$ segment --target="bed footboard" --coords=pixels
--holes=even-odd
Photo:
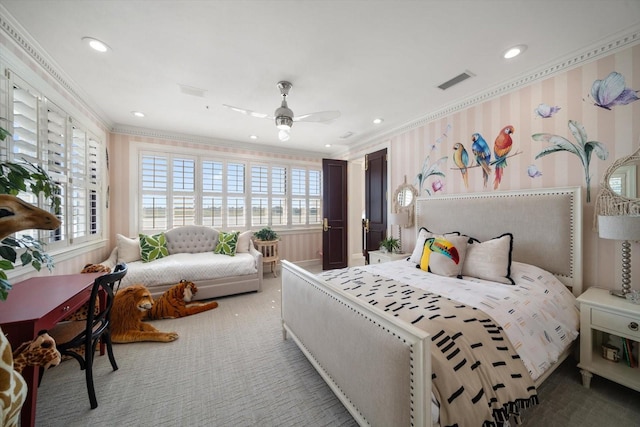
[[[282,264],[282,321],[284,337],[290,336],[360,425],[387,426],[431,426],[431,372],[429,336],[426,332],[382,315],[377,310],[359,301],[354,297],[328,284],[314,275],[283,259]]]

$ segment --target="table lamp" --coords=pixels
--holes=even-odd
[[[640,215],[628,215],[608,216],[598,215],[598,223],[599,237],[606,239],[622,240],[622,290],[611,291],[612,295],[620,296],[624,298],[631,290],[631,255],[630,241],[640,240]]]
[[[409,225],[409,216],[407,211],[401,211],[399,212],[390,214],[390,222],[392,226],[396,224],[399,228],[399,237],[398,241],[399,245],[399,253],[403,253],[402,248],[401,236],[402,234],[402,227],[405,227]]]

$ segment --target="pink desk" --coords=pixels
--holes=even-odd
[[[36,277],[14,284],[8,295],[7,300],[0,303],[0,326],[14,349],[24,342],[29,341],[36,337],[39,331],[48,330],[65,317],[83,305],[90,298],[92,285],[95,278],[105,273],[92,273],[88,274],[78,274]],[[28,386],[28,395],[21,413],[21,426],[26,427],[35,425],[35,421],[38,381],[38,369],[28,366],[21,372]]]

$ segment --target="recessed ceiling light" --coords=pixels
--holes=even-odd
[[[381,124],[384,120],[385,119],[379,118],[375,118],[373,121],[374,124]]]
[[[145,117],[145,114],[139,111],[132,111],[131,114],[137,117],[141,118]]]
[[[326,149],[327,148],[329,148],[333,145],[329,144],[325,144]]]
[[[258,136],[256,135],[250,135],[249,138],[253,140],[257,140],[258,138]]]
[[[90,37],[83,37],[82,40],[86,43],[93,49],[97,51],[102,53],[106,52],[110,49],[108,45],[107,45],[103,42],[97,39]]]
[[[527,48],[527,46],[525,45],[519,45],[511,48],[506,51],[502,56],[506,59],[510,59],[515,57],[519,55],[524,52]]]

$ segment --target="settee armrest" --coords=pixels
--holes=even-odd
[[[262,253],[255,248],[252,243],[250,247],[249,253],[254,257],[256,263],[257,271],[259,282],[259,287],[258,291],[261,291],[262,286],[263,274],[263,257]]]
[[[261,270],[263,256],[261,252],[256,249],[252,244],[248,252],[255,258],[256,264]]]
[[[112,271],[117,263],[118,253],[118,246],[114,247],[110,254],[109,258],[108,258],[100,263],[100,264],[110,268]]]

